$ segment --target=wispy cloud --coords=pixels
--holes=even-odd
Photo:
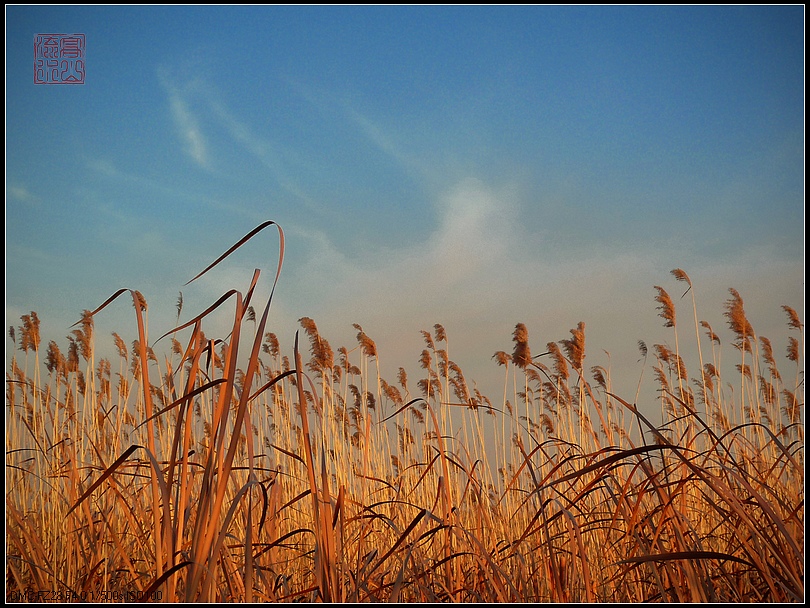
[[[346,121],[358,128],[360,133],[376,148],[399,165],[409,176],[422,180],[432,176],[433,167],[421,159],[420,155],[409,149],[408,143],[399,138],[385,122],[371,116],[368,111],[362,109],[356,99],[350,99],[333,90],[294,78],[284,77],[284,84],[320,114],[333,116],[340,121]]]
[[[23,185],[15,185],[13,186],[9,186],[8,191],[10,198],[31,205],[39,205],[41,198],[33,194]]]
[[[268,170],[279,186],[309,206],[313,206],[313,202],[310,198],[292,177],[285,156],[289,156],[289,151],[285,154],[269,139],[257,135],[255,130],[247,123],[238,118],[221,102],[209,96],[207,102],[214,116],[232,139],[261,163]]]
[[[215,202],[197,193],[174,185],[167,185],[159,181],[130,172],[121,169],[108,159],[96,158],[87,158],[84,165],[93,173],[130,186],[134,185],[139,188],[189,202],[204,203],[210,206],[214,206]]]
[[[208,167],[208,160],[207,145],[199,126],[198,122],[189,109],[187,104],[183,98],[175,92],[170,92],[170,102],[172,114],[177,126],[180,135],[184,141],[186,152],[199,164],[204,167]]]
[[[407,153],[400,142],[399,142],[379,124],[349,105],[344,104],[344,108],[349,118],[359,127],[361,131],[378,149],[397,162],[408,172],[417,174],[419,176],[424,176],[425,168],[413,155]]]
[[[224,134],[236,143],[239,149],[246,152],[263,166],[278,186],[309,208],[320,212],[324,211],[302,187],[295,175],[297,169],[307,163],[300,158],[295,157],[290,149],[282,147],[258,130],[249,118],[239,116],[231,110],[211,84],[198,78],[187,81],[173,81],[168,78],[169,69],[163,68],[158,74],[168,96],[173,119],[186,151],[200,166],[211,172],[216,172],[211,159],[212,139],[211,132],[221,137]],[[206,120],[206,136],[201,125],[203,116]],[[238,161],[242,165],[245,159],[242,155]],[[228,177],[224,173],[219,177]],[[197,113],[191,110],[197,108]]]
[[[170,112],[178,134],[184,146],[185,152],[198,164],[203,168],[210,169],[210,163],[207,140],[202,131],[199,120],[191,108],[183,89],[178,87],[168,76],[168,72],[165,68],[158,71],[159,79],[168,97]],[[198,83],[192,81],[186,85],[184,89],[193,89],[198,87]]]
[[[234,116],[221,102],[209,99],[209,104],[215,116],[225,128],[229,135],[260,161],[268,168],[276,171],[280,161],[279,154],[269,142],[257,136],[254,130]]]

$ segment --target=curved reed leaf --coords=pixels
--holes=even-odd
[[[281,236],[281,241],[279,261],[277,272],[277,277],[280,273],[282,264],[284,248],[284,243],[283,232],[276,222],[268,220],[259,225],[244,236],[231,247],[199,273],[189,280],[186,284],[187,285],[199,278],[208,272],[263,229],[272,225],[276,226]]]
[[[230,289],[218,298],[216,302],[212,304],[201,313],[190,320],[176,327],[161,335],[155,342],[155,344],[164,338],[199,322],[215,310],[232,296],[237,295],[241,292],[235,289]]]
[[[265,553],[278,546],[282,546],[286,540],[296,535],[304,533],[312,533],[311,529],[298,528],[286,533],[277,539],[269,543],[258,543],[253,546],[258,547],[262,547],[260,551],[254,555],[254,560]]]
[[[405,404],[399,408],[394,412],[376,424],[380,424],[380,425],[394,417],[412,405],[420,401],[425,401],[423,397],[413,399]]]
[[[113,474],[118,467],[133,453],[138,449],[143,449],[143,446],[137,445],[132,445],[102,473],[102,474],[76,501],[70,508],[65,515],[67,516],[73,511],[88,497],[93,493],[97,487],[103,483],[106,478]]]
[[[200,394],[218,385],[230,381],[226,378],[219,378],[206,383],[193,390],[189,393],[177,399],[177,400],[145,419],[132,430],[136,430],[148,422],[156,418],[169,411]]]
[[[194,563],[190,561],[186,560],[176,564],[168,569],[147,586],[141,594],[139,602],[148,602],[153,600],[153,595],[158,588],[168,580],[173,574]]]
[[[388,558],[404,541],[410,533],[427,513],[427,509],[421,509],[420,511],[409,524],[399,537],[392,547],[377,561],[377,563],[368,570],[367,575],[370,575],[385,562]]]
[[[671,450],[676,452],[688,450],[679,446],[671,445],[649,445],[623,450],[618,453],[603,459],[595,463],[546,483],[544,487],[549,487],[565,481],[580,477],[585,474],[607,466],[621,460],[637,455],[655,451]]]
[[[260,388],[255,391],[247,400],[252,401],[262,393],[270,388],[283,379],[296,374],[296,370],[290,370],[281,374],[268,382]]]
[[[636,556],[623,559],[616,562],[617,564],[630,563],[638,564],[652,562],[661,562],[681,560],[693,560],[716,559],[741,563],[756,569],[758,567],[749,561],[739,557],[722,552],[708,551],[680,551],[644,556]]]
[[[102,304],[96,309],[89,313],[89,317],[93,316],[102,310],[124,292],[129,291],[134,295],[134,291],[126,288],[121,288],[112,295]],[[83,320],[80,320],[69,327],[74,327],[79,324],[83,322]]]

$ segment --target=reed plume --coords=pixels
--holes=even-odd
[[[730,288],[731,297],[726,303],[726,311],[723,315],[727,318],[730,329],[734,332],[737,337],[737,343],[738,347],[747,351],[751,351],[750,339],[754,338],[754,332],[752,327],[745,314],[743,301],[739,293],[735,289]]]
[[[700,325],[706,329],[706,333],[711,342],[719,346],[721,343],[719,336],[713,331],[711,325],[705,321],[700,321]]]
[[[446,332],[443,326],[438,323],[434,325],[435,338],[437,342],[446,342],[447,340]]]
[[[405,369],[399,366],[397,377],[399,383],[406,392],[408,391],[407,384],[407,374]]]
[[[176,321],[179,325],[179,320],[182,312],[184,301],[182,291],[180,291],[176,303],[175,307],[177,312],[176,315]]]
[[[500,366],[504,366],[508,364],[511,358],[506,352],[502,351],[498,351],[492,355],[492,358],[496,360],[497,364]]]
[[[40,322],[36,312],[31,311],[31,313],[20,317],[23,323],[20,327],[20,350],[26,352],[30,350],[36,352],[38,351],[41,339],[40,334]]]
[[[557,343],[553,342],[549,342],[547,345],[547,349],[553,360],[553,366],[556,376],[563,381],[567,381],[570,374],[567,363]]]
[[[369,357],[377,357],[377,350],[375,342],[365,333],[359,324],[353,324],[353,327],[358,331],[357,340],[364,354]]]
[[[56,342],[53,341],[49,341],[45,364],[49,373],[60,372],[58,373],[63,373],[66,366],[66,361],[59,348]]]
[[[771,341],[766,336],[760,336],[761,351],[763,358],[768,365],[771,375],[778,378],[779,374],[773,352]]]
[[[126,344],[121,336],[115,332],[111,332],[114,338],[114,343],[117,350],[119,356],[126,361],[128,357],[128,353]]]
[[[658,293],[654,300],[659,303],[658,310],[660,310],[659,316],[665,320],[665,327],[675,327],[676,319],[675,307],[668,293],[660,286],[654,286]]]
[[[318,331],[316,323],[310,317],[302,317],[299,321],[310,340],[310,349],[312,356],[308,366],[312,371],[322,375],[332,372],[334,364],[334,354],[327,340],[321,337]]]
[[[687,291],[682,295],[686,295],[692,287],[692,283],[686,272],[679,268],[671,270],[671,274],[679,281],[685,282],[689,285]]]
[[[527,327],[522,323],[517,323],[513,333],[513,341],[515,345],[512,356],[512,360],[513,364],[522,369],[532,362],[531,352],[529,344],[529,339]]]
[[[133,307],[138,306],[141,312],[145,312],[148,308],[147,303],[145,298],[141,292],[136,290],[134,292]]]
[[[93,318],[90,310],[84,310],[79,323],[81,327],[72,331],[78,345],[80,354],[85,361],[88,361],[92,356],[93,324]]]
[[[792,336],[788,337],[787,355],[786,355],[789,360],[793,362],[798,362],[799,358],[799,343],[797,339]]]
[[[584,331],[585,327],[585,322],[579,322],[576,329],[570,329],[573,338],[561,340],[561,343],[569,360],[574,368],[581,372],[583,368],[583,363],[585,355],[585,335]]]
[[[786,305],[781,306],[788,316],[788,326],[802,331],[803,325],[797,313],[794,309]]]

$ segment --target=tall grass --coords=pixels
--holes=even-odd
[[[794,309],[784,307],[792,334],[787,348],[788,370],[778,370],[771,341],[756,335],[746,317],[741,296],[731,289],[725,313],[733,339],[729,348],[699,316],[690,278],[678,268],[672,274],[693,292],[690,328],[699,362],[697,377],[687,374],[674,302],[660,285],[655,299],[676,346],[639,344],[644,356],[651,352],[663,421],[645,417],[634,401],[613,393],[609,368],[585,368],[585,324],[533,356],[526,325],[516,325],[512,349],[494,353],[495,362],[504,367],[504,398],[497,406],[468,384],[460,367],[449,358],[449,338],[441,324],[426,332],[415,384],[402,367],[392,383],[381,377],[376,343],[357,325],[357,346],[335,350],[306,316],[287,355],[268,325],[272,296],[258,310],[252,302],[260,271],[243,292],[231,289],[206,310],[181,324],[182,298],[178,301],[178,328],[149,343],[146,299],[136,290],[121,290],[94,311],[85,311],[69,336],[65,354],[54,341],[42,347],[37,313],[22,316],[22,325],[8,331],[17,349],[6,374],[6,599],[37,599],[30,591],[52,593],[52,597],[97,599],[124,592],[128,597],[169,601],[338,601],[342,602],[529,601],[803,601],[804,530],[803,325]],[[94,319],[122,297],[132,299],[137,337],[131,347],[113,333],[118,361],[95,357]],[[202,329],[209,314],[224,306],[232,307],[233,322],[226,336],[208,338]],[[197,277],[273,223],[267,221],[235,244]],[[284,257],[284,234],[277,226],[280,242],[274,289]],[[734,372],[724,372],[722,355],[733,361]]]

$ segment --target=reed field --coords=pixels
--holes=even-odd
[[[243,292],[234,288],[186,322],[179,298],[176,328],[163,336],[148,335],[148,302],[138,291],[121,290],[82,314],[63,345],[40,342],[40,318],[33,311],[8,331],[15,348],[6,377],[6,601],[151,600],[167,601],[300,602],[804,602],[804,325],[795,310],[781,303],[789,329],[789,343],[776,345],[756,333],[746,317],[742,296],[731,288],[723,313],[728,326],[713,328],[699,319],[690,277],[678,268],[650,301],[671,336],[666,345],[638,343],[648,376],[658,391],[654,403],[636,403],[637,396],[613,394],[609,368],[585,366],[585,324],[561,329],[558,342],[530,344],[527,328],[520,322],[491,361],[503,369],[503,395],[480,395],[450,356],[451,338],[440,324],[425,330],[419,368],[382,378],[376,343],[356,324],[357,343],[334,350],[312,319],[302,317],[295,344],[281,344],[272,331],[272,300],[254,302],[257,281],[278,282],[284,256],[284,233],[275,223],[265,221],[199,274],[205,273],[250,239],[279,237],[278,267],[256,274]],[[130,306],[138,338],[129,345],[118,335],[94,336],[94,322],[109,306]],[[206,336],[206,318],[227,309],[231,326],[226,335]],[[95,344],[114,345],[118,357],[95,358]],[[643,412],[662,410],[654,421]]]

